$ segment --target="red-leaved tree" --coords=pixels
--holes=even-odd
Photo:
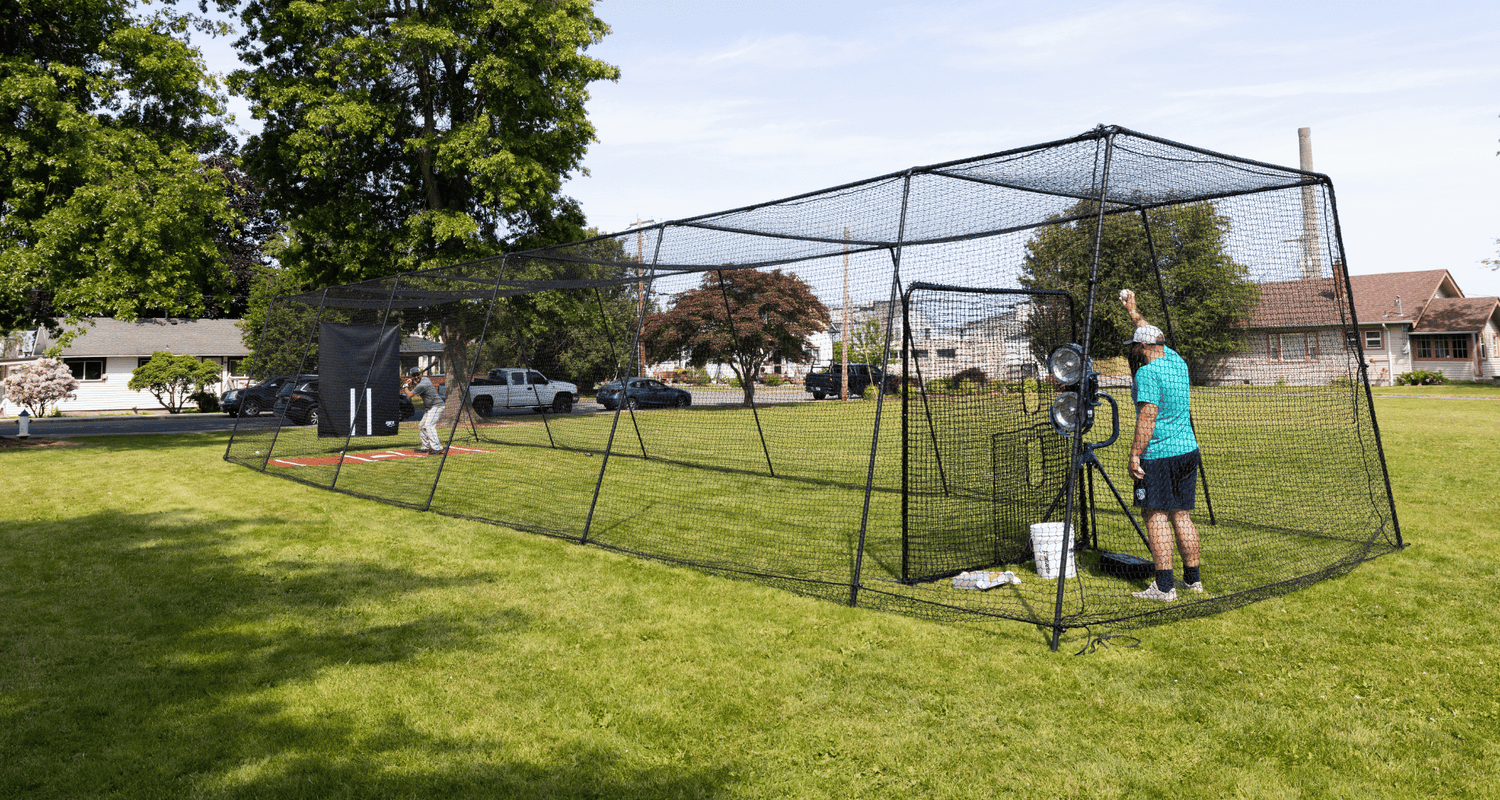
[[[681,358],[699,369],[711,362],[726,362],[740,380],[746,406],[754,401],[754,378],[768,360],[801,361],[814,356],[807,337],[830,327],[830,312],[813,293],[810,286],[794,274],[776,270],[726,269],[705,273],[701,286],[675,295],[667,311],[646,316],[642,336],[650,359],[659,361]]]

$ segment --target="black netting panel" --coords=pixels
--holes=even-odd
[[[561,246],[279,298],[271,307],[253,360],[255,380],[292,384],[243,408],[225,458],[254,470],[394,504],[497,523],[753,580],[815,596],[945,620],[1017,619],[1055,629],[1146,624],[1221,611],[1337,574],[1401,544],[1376,430],[1328,179],[1103,127],[1073,139],[898,173],[807,195]],[[1127,287],[1190,367],[1193,424],[1203,457],[1195,512],[1206,591],[1166,604],[1134,599],[1146,578],[1118,565],[1151,561],[1126,464],[1136,413],[1123,340],[1132,327],[1117,297]],[[336,401],[317,392],[322,375],[339,371],[383,392],[414,366],[444,391],[441,409],[402,403],[392,436],[319,436],[307,409],[325,416]],[[1077,570],[1059,581],[1038,575],[1032,525],[1070,520]],[[1053,426],[1052,403],[1070,390],[1092,400],[1093,425],[1078,440]],[[319,341],[326,330],[396,332],[393,359]],[[1048,353],[1075,344],[1097,377],[1065,386],[1048,372]],[[972,570],[1009,571],[1020,580],[983,591],[958,587],[953,577]],[[436,431],[438,453],[423,453],[422,419]]]

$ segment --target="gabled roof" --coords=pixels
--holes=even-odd
[[[151,356],[156,351],[167,350],[177,354],[241,357],[248,355],[237,319],[190,320],[186,319],[144,319],[133,323],[106,318],[93,318],[84,326],[84,334],[76,338],[62,353],[63,357]],[[37,346],[38,353],[54,345],[56,339],[44,331]]]
[[[1444,297],[1463,298],[1463,294],[1446,269],[1351,276],[1357,318],[1362,323],[1395,322],[1413,322],[1420,317],[1426,304],[1435,298]]]
[[[1483,331],[1487,323],[1500,312],[1500,298],[1491,297],[1473,298],[1435,298],[1424,307],[1420,318],[1412,329],[1414,333],[1462,333]]]
[[[1461,328],[1442,327],[1455,319],[1454,302],[1468,310],[1464,319],[1479,313],[1480,306],[1491,307],[1497,302],[1495,298],[1466,298],[1446,269],[1350,276],[1356,318],[1360,324],[1403,323],[1417,325],[1429,310],[1445,309],[1442,317],[1433,319],[1431,327],[1419,326],[1413,329],[1427,332],[1477,330],[1484,325]],[[1259,285],[1260,300],[1247,325],[1254,328],[1277,328],[1341,325],[1347,315],[1333,278],[1263,283]],[[1471,299],[1487,301],[1489,305],[1468,303]]]

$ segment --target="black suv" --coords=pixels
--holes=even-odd
[[[291,422],[301,425],[317,425],[320,411],[318,375],[303,375],[295,382],[284,384],[276,397],[275,410],[278,415],[283,415]],[[414,406],[404,394],[398,394],[401,421],[414,416]]]
[[[232,417],[241,416],[254,417],[275,407],[278,393],[286,386],[311,379],[316,379],[316,375],[284,375],[272,377],[250,387],[229,390],[223,393],[220,400],[221,407],[225,413]]]

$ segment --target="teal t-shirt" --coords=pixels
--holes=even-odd
[[[1199,448],[1191,425],[1188,369],[1184,361],[1171,347],[1164,347],[1165,353],[1139,369],[1135,377],[1134,398],[1137,403],[1150,403],[1158,407],[1153,433],[1142,456],[1143,459],[1159,459],[1188,453]]]

